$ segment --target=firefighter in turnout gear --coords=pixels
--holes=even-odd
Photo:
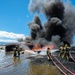
[[[64,46],[62,44],[59,49],[60,53],[59,52],[59,57],[65,58],[64,57]]]
[[[22,51],[22,48],[20,48],[17,46],[12,50],[14,51],[14,55],[12,56],[17,57],[21,56],[20,55],[20,51]]]
[[[22,51],[22,47],[21,47],[19,48],[18,49],[18,56],[20,56],[20,52]]]
[[[47,58],[49,62],[51,60],[50,55],[51,55],[51,51],[50,48],[47,48]]]
[[[17,45],[14,49],[13,47],[14,55],[12,56],[16,57],[17,55]]]
[[[65,55],[65,57],[68,61],[69,59],[69,52],[70,48],[66,43],[64,49]]]

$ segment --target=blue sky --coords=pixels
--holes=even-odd
[[[29,29],[27,25],[29,21],[31,21],[33,19],[33,15],[35,14],[31,14],[28,9],[29,0],[0,0],[0,29],[1,31],[5,31],[17,33],[22,33],[26,35],[30,34],[29,33]]]
[[[28,22],[32,21],[34,14],[31,14],[28,9],[28,5],[30,0],[0,0],[0,31],[4,31],[8,33],[13,32],[11,33],[18,34],[23,34],[23,37],[25,35],[26,36],[30,35],[30,32],[28,26],[27,27]],[[40,17],[43,21],[44,23],[45,20],[45,16],[44,18],[43,14],[41,14]],[[71,0],[73,2],[71,3],[75,5],[75,0]]]
[[[30,19],[29,17],[28,19],[29,14],[28,7],[29,0],[0,0],[0,29],[1,31],[5,31],[9,32],[20,33],[18,34],[22,33],[27,35],[28,34],[27,29],[28,29],[27,24]]]

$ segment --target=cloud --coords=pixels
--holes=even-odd
[[[25,39],[25,35],[23,34],[18,34],[11,32],[4,31],[0,31],[0,42],[17,42],[17,38],[18,39],[22,38]],[[7,38],[8,38],[8,39],[7,40]]]
[[[25,35],[23,34],[16,34],[12,32],[0,31],[0,38],[4,37],[13,39],[24,38],[25,38]]]
[[[15,42],[19,42],[16,40],[12,40],[0,39],[0,42],[10,42],[14,43]]]

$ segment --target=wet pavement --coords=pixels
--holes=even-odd
[[[58,69],[54,66],[53,65],[51,62],[47,61],[46,57],[43,57],[39,56],[41,57],[35,56],[37,57],[33,56],[34,57],[31,56],[27,53],[21,54],[21,56],[19,57],[14,58],[13,56],[13,52],[8,52],[8,53],[4,51],[6,50],[1,50],[0,53],[0,75],[62,75]]]

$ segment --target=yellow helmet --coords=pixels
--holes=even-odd
[[[65,43],[65,47],[68,47],[67,43],[66,45]]]

